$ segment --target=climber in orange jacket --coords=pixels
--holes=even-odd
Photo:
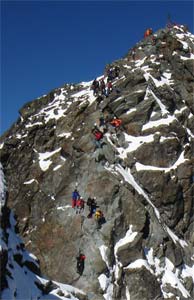
[[[153,31],[152,28],[148,28],[145,32],[144,34],[144,38],[148,37],[148,36],[152,35]]]
[[[122,122],[122,120],[115,117],[114,118],[110,123],[115,129],[121,126]]]

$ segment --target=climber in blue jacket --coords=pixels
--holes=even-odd
[[[72,208],[75,208],[77,203],[76,204],[77,201],[80,197],[79,193],[76,188],[72,194]]]

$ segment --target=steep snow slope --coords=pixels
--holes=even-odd
[[[66,85],[35,101],[26,104],[20,111],[21,118],[1,139],[1,155],[6,174],[9,193],[8,204],[15,212],[18,217],[18,226],[27,247],[40,259],[43,272],[53,279],[74,285],[85,292],[88,299],[126,300],[179,299],[194,299],[194,238],[193,234],[194,214],[194,159],[194,106],[193,98],[194,76],[194,36],[182,26],[176,26],[170,29],[160,30],[154,34],[155,41],[150,37],[140,42],[124,58],[113,63],[121,68],[119,76],[113,80],[113,92],[98,105],[91,89],[91,82],[74,85]],[[106,222],[97,232],[94,219],[88,219],[87,206],[81,215],[76,215],[71,206],[71,194],[76,186],[85,199],[90,196],[97,197],[97,203],[105,214]],[[116,132],[110,127],[103,137],[103,148],[94,150],[92,128],[102,114],[111,120],[115,115],[123,120],[123,126]],[[86,262],[83,276],[77,277],[75,265],[75,258],[80,248],[86,254]]]

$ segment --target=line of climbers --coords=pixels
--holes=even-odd
[[[91,89],[93,90],[93,95],[97,97],[96,101],[100,103],[103,99],[103,96],[108,97],[113,89],[112,82],[115,78],[119,77],[120,68],[117,66],[111,67],[106,70],[107,79],[107,83],[105,85],[104,77],[99,80],[94,79]],[[111,120],[109,116],[103,117],[105,116],[100,116],[99,121],[99,128],[96,123],[92,129],[92,133],[94,137],[95,150],[103,146],[102,142],[104,134],[110,130],[111,133],[114,127],[116,133],[119,127],[121,126],[122,122],[121,120],[115,117]],[[106,220],[102,211],[99,207],[96,202],[96,198],[88,197],[86,205],[89,207],[89,213],[87,218],[93,218],[93,214],[96,224],[96,228],[98,231],[105,222],[106,224]],[[79,193],[77,189],[75,189],[72,194],[72,208],[76,209],[76,214],[79,214],[84,211],[85,202]],[[79,255],[76,257],[77,261],[77,273],[81,276],[84,270],[85,260],[86,258],[84,254],[79,251]]]
[[[89,209],[89,213],[86,217],[90,219],[94,217],[96,224],[96,229],[99,230],[106,221],[103,212],[99,209],[99,205],[97,205],[95,196],[94,198],[88,197],[87,202],[80,196],[79,192],[76,188],[72,194],[72,208],[76,210],[76,214],[84,213],[85,203],[86,203]],[[99,80],[95,79],[94,80],[91,87],[93,91],[93,95],[97,97],[96,101],[100,103],[103,99],[103,96],[108,97],[113,90],[112,80],[119,77],[120,68],[117,66],[113,67],[108,67],[106,71],[107,81],[105,85],[104,77]],[[122,122],[121,120],[115,117],[113,119],[108,116],[105,119],[104,116],[100,116],[99,121],[99,128],[96,123],[92,129],[92,133],[94,137],[95,150],[103,146],[102,140],[105,133],[109,131],[109,129],[111,133],[113,128],[116,133]],[[80,276],[83,274],[85,263],[86,256],[79,250],[79,254],[76,258],[77,262],[77,272]]]
[[[105,71],[105,75],[107,77],[107,81],[105,84],[105,77],[104,77],[99,80],[95,78],[92,84],[91,88],[93,91],[93,95],[97,97],[96,100],[98,104],[102,101],[104,96],[107,98],[113,90],[112,80],[119,77],[120,69],[118,66],[109,66]],[[117,133],[122,124],[122,120],[116,117],[112,118],[109,116],[103,117],[105,116],[100,116],[99,121],[99,126],[95,123],[91,131],[94,137],[95,150],[98,148],[102,148],[104,144],[103,140],[104,134],[108,132],[112,133],[112,128]],[[89,208],[89,213],[87,218],[93,218],[93,214],[96,222],[96,228],[97,230],[101,228],[102,224],[106,223],[106,221],[103,212],[99,208],[96,202],[96,198],[89,197],[87,201],[87,205]],[[85,202],[78,192],[76,188],[72,194],[72,208],[76,209],[76,214],[79,214],[84,211]],[[79,250],[78,256],[76,257],[77,261],[77,272],[80,276],[83,274],[86,256]],[[156,45],[156,39],[153,33],[152,28],[148,28],[144,34],[144,38],[150,38],[152,45]],[[136,60],[136,48],[134,47],[131,51],[132,60]],[[176,24],[170,22],[166,27],[171,28]],[[185,31],[187,28],[185,25]]]
[[[101,229],[102,225],[107,222],[106,221],[106,220],[102,211],[102,210],[99,209],[99,207],[96,202],[96,198],[94,197],[95,198],[88,197],[87,204],[89,208],[89,213],[87,217],[87,218],[92,219],[94,214],[94,216],[96,224],[96,228],[97,230]],[[76,214],[84,211],[84,206],[85,202],[80,196],[80,195],[77,189],[75,189],[72,194],[72,208],[76,209]],[[77,264],[77,273],[81,276],[83,273],[85,265],[85,261],[86,257],[79,249],[79,253],[77,257],[76,256]],[[80,204],[81,200],[80,202],[81,198],[83,205]]]
[[[101,227],[105,222],[106,224],[106,221],[103,213],[102,210],[99,209],[99,207],[96,202],[96,198],[95,197],[93,198],[89,197],[87,201],[87,205],[89,206],[89,215],[86,217],[91,218],[92,218],[93,214],[94,214],[95,219],[96,223],[96,230],[101,229]]]
[[[119,77],[120,69],[118,66],[114,66],[112,67],[108,67],[105,72],[105,76],[107,76],[107,81],[105,84],[105,79],[104,77],[99,80],[96,79],[96,77],[92,83],[91,89],[93,90],[93,95],[96,96],[103,96],[108,97],[112,91],[113,89],[112,81],[116,78],[118,78]]]
[[[102,224],[104,224],[106,221],[103,213],[99,208],[99,207],[96,202],[96,197],[93,198],[89,197],[88,198],[87,203],[86,203],[89,208],[89,213],[87,217],[88,218],[92,218],[93,216],[94,215],[96,223],[96,229],[100,229]],[[80,214],[80,213],[84,212],[85,202],[81,196],[80,195],[77,189],[75,189],[72,194],[72,208],[76,210],[76,214]]]
[[[107,97],[109,96],[109,95],[112,91],[112,82],[107,80],[107,83],[105,84],[104,78],[101,78],[99,81],[96,79],[95,78],[92,84],[91,88],[93,91],[93,95],[96,96],[103,95]]]
[[[103,117],[105,116],[100,116],[99,121],[99,128],[95,122],[93,129],[92,127],[92,135],[93,133],[95,140],[94,138],[95,150],[97,149],[95,148],[101,148],[103,145],[102,141],[104,134],[110,130],[112,133],[112,129],[114,129],[116,133],[118,129],[121,126],[122,122],[122,120],[115,117],[111,120],[109,116]],[[87,202],[88,203],[86,203],[89,208],[89,213],[87,217],[88,218],[93,218],[93,214],[95,219],[96,225],[96,229],[99,230],[106,221],[106,220],[103,213],[99,208],[99,207],[96,202],[96,197],[92,198],[88,196]],[[83,199],[80,195],[77,189],[76,188],[72,194],[72,208],[76,209],[76,214],[79,213],[83,212],[84,210],[85,201]],[[77,261],[77,272],[80,276],[83,274],[86,256],[82,253],[79,250],[79,255],[76,257]],[[103,95],[103,90],[102,88],[104,85],[104,81],[105,80],[101,79],[100,84],[101,89],[98,90],[98,84],[96,84],[96,78],[94,82],[93,81],[93,86],[94,94],[99,94],[99,90]],[[110,81],[110,76],[112,76],[111,70],[110,69],[109,75],[109,79]],[[109,94],[110,93],[105,93],[104,95],[108,96]]]

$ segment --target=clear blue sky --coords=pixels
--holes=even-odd
[[[102,73],[106,64],[124,56],[131,47],[142,38],[144,30],[148,27],[152,27],[154,31],[166,26],[167,14],[171,13],[172,21],[182,24],[187,24],[193,33],[193,1],[174,1],[166,0],[156,1],[49,1],[1,1],[1,58],[2,64],[1,73],[2,77],[1,84],[1,118],[0,129],[1,133],[9,128],[19,115],[18,110],[27,102],[36,98],[65,83],[87,81]]]

